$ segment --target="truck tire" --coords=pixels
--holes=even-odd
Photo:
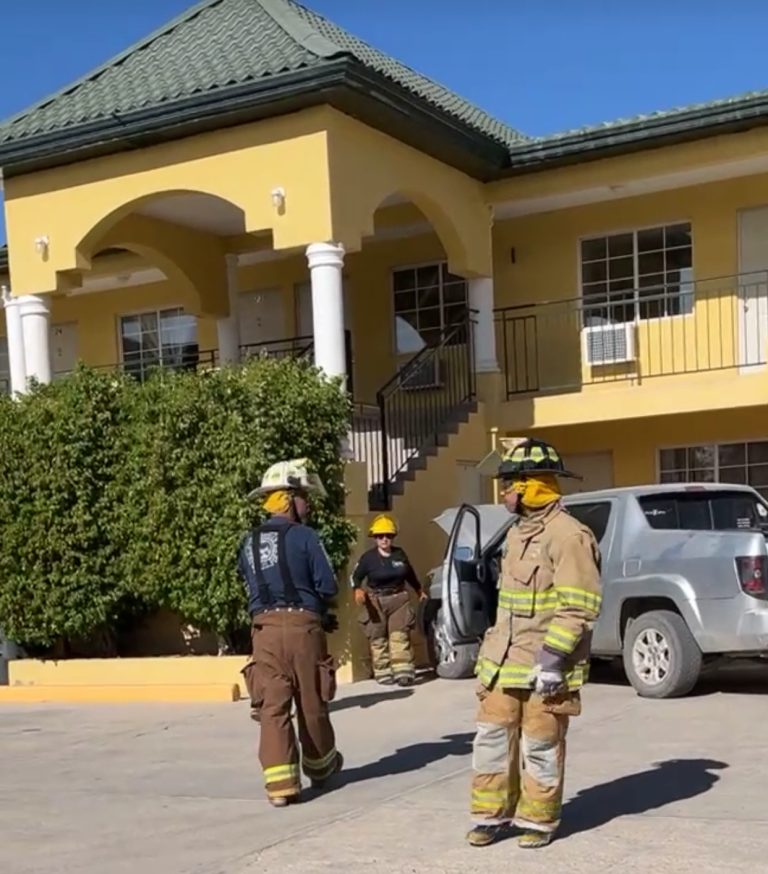
[[[454,680],[471,678],[473,676],[479,648],[471,645],[452,646],[446,639],[442,627],[443,616],[442,610],[438,610],[428,625],[428,640],[430,651],[434,654],[436,674],[441,678]]]
[[[626,675],[639,696],[657,699],[683,697],[693,689],[699,678],[702,666],[702,654],[694,638],[682,617],[673,611],[655,610],[643,614],[628,624],[623,645],[623,662]]]

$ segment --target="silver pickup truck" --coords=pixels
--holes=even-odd
[[[768,655],[768,505],[758,493],[746,486],[691,483],[635,487],[576,494],[563,499],[568,511],[594,532],[602,554],[603,606],[593,634],[593,658],[622,659],[625,673],[640,696],[655,698],[682,696],[691,691],[705,666],[723,658],[762,658]],[[501,548],[506,532],[515,519],[500,505],[466,505],[446,511],[434,521],[449,534],[444,563],[430,573],[429,600],[420,615],[422,630],[430,642],[439,675],[448,678],[471,677],[483,634],[495,620]]]

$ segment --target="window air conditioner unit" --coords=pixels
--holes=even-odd
[[[614,324],[607,323],[583,328],[584,353],[587,364],[591,366],[599,366],[612,364],[632,362],[636,359],[635,344],[635,325],[631,322]]]
[[[435,355],[411,368],[401,381],[401,388],[405,390],[418,390],[439,388],[441,385],[441,377],[442,373],[441,362]]]

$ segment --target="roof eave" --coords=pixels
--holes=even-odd
[[[0,165],[5,179],[186,137],[199,133],[238,125],[286,114],[322,104],[330,104],[478,178],[487,179],[495,177],[507,161],[507,148],[399,86],[348,58],[341,58],[322,64],[225,89],[210,92],[171,104],[40,135],[0,145]]]
[[[743,132],[754,128],[768,125],[768,95],[724,109],[720,106],[699,109],[674,115],[640,119],[620,126],[609,126],[518,145],[510,148],[510,162],[501,175],[505,176],[520,175],[575,163],[580,163],[723,135]]]

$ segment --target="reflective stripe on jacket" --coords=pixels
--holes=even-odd
[[[570,689],[579,689],[588,678],[592,627],[599,614],[601,602],[600,559],[599,547],[591,531],[576,520],[558,502],[539,513],[522,517],[507,534],[499,584],[499,598],[496,624],[486,632],[475,672],[486,687],[496,684],[505,688],[526,688],[530,686],[528,678],[542,648],[562,658],[566,683]]]

